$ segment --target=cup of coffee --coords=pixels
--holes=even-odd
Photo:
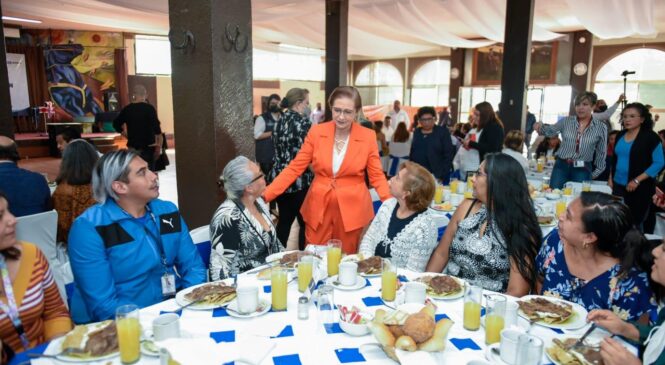
[[[251,313],[255,312],[258,306],[258,288],[255,286],[241,286],[236,289],[238,311],[241,313]]]
[[[179,316],[174,313],[167,313],[160,315],[152,321],[153,332],[153,336],[155,341],[162,341],[171,338],[176,338],[180,337]]]
[[[518,340],[520,335],[524,334],[524,332],[517,330],[509,329],[505,329],[501,331],[500,338],[500,358],[506,363],[510,365],[516,365],[516,359],[518,347]]]
[[[357,278],[357,269],[358,265],[354,262],[342,262],[339,266],[339,273],[338,280],[342,286],[350,286],[355,285]]]
[[[405,303],[414,303],[423,304],[426,299],[426,292],[427,286],[423,283],[411,281],[405,284],[405,300],[404,298]]]

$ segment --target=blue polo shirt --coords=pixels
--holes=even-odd
[[[9,208],[13,215],[18,217],[40,213],[50,210],[51,204],[50,205],[51,194],[46,180],[43,175],[24,169],[18,167],[16,163],[9,161],[8,162],[0,161],[0,189],[7,197]]]

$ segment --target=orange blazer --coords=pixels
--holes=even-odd
[[[349,138],[347,150],[337,176],[333,176],[332,165],[335,125],[334,121],[315,125],[310,130],[298,154],[265,190],[264,196],[267,201],[272,201],[283,192],[311,165],[315,176],[300,211],[305,221],[310,227],[317,229],[327,208],[323,206],[324,198],[331,189],[335,189],[345,231],[351,231],[367,226],[374,217],[373,205],[368,189],[365,184],[365,172],[367,171],[371,185],[376,189],[382,201],[391,197],[387,182],[383,172],[377,146],[375,132],[356,123],[353,124]]]

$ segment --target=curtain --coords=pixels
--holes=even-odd
[[[46,68],[43,48],[39,46],[6,45],[6,49],[7,53],[25,54],[26,69],[30,104],[32,107],[44,105],[46,101],[50,100],[50,96],[48,90],[48,83],[46,75]],[[15,127],[15,132],[34,132],[39,130],[43,130],[43,126],[36,126],[29,113],[28,116],[18,116],[14,117]]]
[[[126,58],[126,49],[119,48],[114,51],[115,80],[116,85],[116,89],[118,93],[119,109],[120,110],[125,106],[129,104],[128,80],[128,76]]]

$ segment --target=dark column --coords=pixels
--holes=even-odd
[[[459,90],[462,85],[463,87],[464,68],[465,54],[465,49],[461,48],[453,48],[451,52],[450,60],[451,64],[451,72],[449,88],[449,110],[452,120],[456,123],[458,122],[459,108]]]
[[[180,209],[191,228],[208,224],[221,199],[216,183],[223,168],[228,161],[239,155],[254,159],[254,148],[252,116],[252,59],[251,2],[246,0],[169,0],[169,7],[174,123],[177,149],[177,161],[176,168]]]
[[[591,60],[591,56],[593,35],[589,32],[585,30],[583,31],[578,31],[571,34],[573,38],[573,47],[571,63],[570,84],[572,88],[570,108],[571,115],[574,115],[574,103],[572,102],[577,95],[587,90],[588,89],[589,67]]]
[[[502,92],[500,107],[500,113],[506,132],[510,130],[524,130],[526,117],[526,98],[530,60],[533,13],[536,0],[507,0],[506,20],[501,88]]]
[[[326,0],[325,37],[326,54],[325,87],[325,98],[326,104],[330,95],[335,88],[341,85],[345,85],[347,80],[347,56],[348,34],[348,0]],[[325,112],[325,120],[331,120],[331,108],[326,105]]]
[[[8,73],[6,61],[6,52],[4,32],[4,28],[0,25],[0,134],[14,139],[14,124],[12,116],[11,99],[10,100]],[[1,3],[0,1],[0,15],[2,14]]]

